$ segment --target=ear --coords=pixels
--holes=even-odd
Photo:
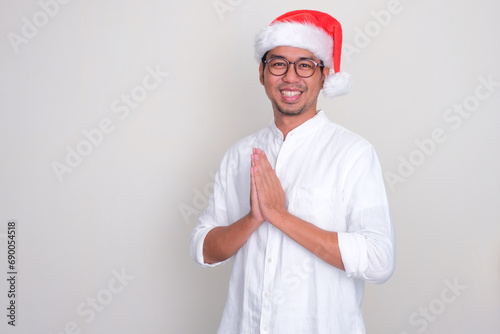
[[[327,78],[330,72],[330,68],[326,67],[323,68],[323,73],[321,83],[321,89],[322,89],[326,78]]]
[[[264,85],[264,67],[262,62],[261,61],[259,68],[259,76],[261,84]]]

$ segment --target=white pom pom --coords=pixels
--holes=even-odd
[[[336,72],[338,73],[331,74],[327,77],[324,83],[323,88],[323,93],[326,98],[331,98],[349,93],[352,85],[349,73],[343,72]]]

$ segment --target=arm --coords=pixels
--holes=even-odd
[[[346,219],[348,223],[348,231],[341,232],[327,231],[290,214],[285,208],[285,196],[279,180],[276,175],[263,152],[258,150],[255,176],[259,205],[264,218],[302,246],[329,264],[339,269],[346,271],[348,277],[356,278],[377,283],[382,283],[390,277],[394,269],[394,238],[392,225],[385,196],[385,191],[381,177],[378,162],[373,151],[365,151],[361,158],[350,170],[347,186],[344,195],[346,199]]]
[[[257,202],[257,195],[255,185],[254,173],[251,173],[251,188],[250,195],[251,211],[237,222],[227,226],[218,226],[209,231],[205,238],[203,246],[203,254],[205,263],[211,264],[224,261],[234,255],[248,239],[252,234],[264,221]],[[252,170],[255,165],[254,159],[252,159]]]
[[[287,212],[283,213],[279,212],[271,215],[269,218],[270,223],[272,224],[296,242],[327,263],[339,269],[345,270],[340,251],[337,232],[323,230],[315,225],[305,221]]]
[[[211,264],[224,261],[234,255],[243,245],[255,230],[262,224],[249,213],[236,222],[228,226],[218,226],[209,231],[204,240],[203,251],[204,259],[205,263]]]
[[[322,229],[291,214],[286,210],[285,203],[285,195],[280,183],[265,154],[262,150],[256,149],[251,161],[255,161],[255,166],[252,170],[252,175],[255,180],[257,190],[259,206],[264,218],[296,242],[329,264],[341,270],[345,270],[340,251],[337,232],[327,231]]]

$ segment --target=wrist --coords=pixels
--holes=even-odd
[[[257,217],[250,211],[246,216],[251,225],[260,226],[264,221],[264,219]]]
[[[267,220],[274,226],[279,228],[280,225],[288,219],[286,218],[290,215],[289,212],[285,209],[281,210],[276,210],[272,212],[269,216]]]

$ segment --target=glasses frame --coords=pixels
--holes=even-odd
[[[266,64],[269,69],[269,73],[275,76],[284,76],[288,71],[290,67],[290,64],[293,64],[294,66],[295,71],[297,75],[298,76],[302,78],[308,78],[314,75],[317,67],[320,66],[318,67],[324,68],[324,64],[320,63],[318,63],[315,61],[309,58],[302,58],[294,62],[289,62],[286,58],[277,56],[274,56],[266,60],[265,59],[261,60]],[[300,75],[297,70],[297,63],[305,60],[309,61],[313,63],[314,63],[315,66],[313,71],[312,71],[311,75],[307,76]],[[272,73],[269,64],[270,60],[271,61],[275,59],[277,59],[284,60],[287,64],[287,68],[283,74],[276,74]]]

